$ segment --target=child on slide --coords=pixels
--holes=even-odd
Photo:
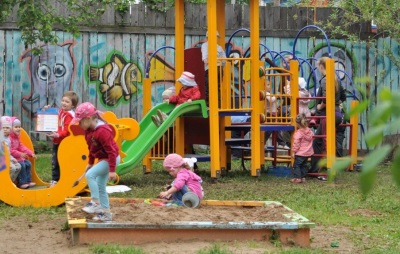
[[[176,104],[176,107],[177,106],[186,102],[191,102],[195,100],[199,100],[201,96],[200,91],[195,81],[195,77],[192,73],[188,72],[183,72],[179,79],[177,81],[181,83],[182,87],[177,95],[170,96],[167,102],[169,103]],[[157,115],[152,115],[152,120],[157,127],[161,125],[165,120],[168,116],[163,112],[161,110],[157,110]]]

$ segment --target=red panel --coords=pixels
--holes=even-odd
[[[190,72],[195,75],[195,79],[197,84],[198,84],[201,94],[201,98],[205,100],[205,89],[204,85],[205,81],[204,75],[205,76],[204,64],[202,60],[201,49],[202,48],[187,48],[189,49],[185,49],[184,56],[184,70]]]

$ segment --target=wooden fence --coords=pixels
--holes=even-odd
[[[175,17],[174,7],[165,12],[150,9],[143,3],[138,4],[132,4],[129,12],[123,13],[116,11],[112,7],[108,7],[97,23],[90,27],[82,26],[82,31],[116,33],[137,33],[174,35]],[[260,36],[287,38],[295,37],[298,31],[305,26],[324,23],[328,19],[332,12],[338,9],[332,8],[298,7],[285,7],[259,6],[260,20]],[[206,4],[185,3],[185,32],[189,35],[204,35],[207,27],[207,8]],[[226,21],[225,19],[226,34],[231,34],[239,28],[250,28],[249,13],[249,5],[238,5],[226,4],[225,9]],[[366,37],[370,35],[371,27],[369,23],[354,25],[350,30],[356,31],[362,37]],[[6,22],[0,25],[4,29],[15,29],[16,14],[14,13]],[[58,15],[64,15],[68,14],[68,8],[58,3]],[[303,36],[320,36],[312,30],[304,32]],[[341,25],[340,20],[336,21],[329,20],[335,25]]]

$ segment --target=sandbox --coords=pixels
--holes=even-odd
[[[90,198],[80,197],[66,199],[68,222],[72,235],[73,244],[111,243],[140,245],[144,243],[155,242],[200,241],[210,241],[214,242],[225,241],[244,241],[249,240],[262,241],[277,240],[284,244],[293,244],[307,248],[310,244],[310,229],[316,225],[289,208],[276,201],[239,201],[203,200],[198,208],[194,209],[174,206],[159,206],[166,204],[157,199],[136,199],[114,198],[110,199],[110,203],[114,221],[105,223],[91,220],[93,216],[82,212],[81,208],[88,202]]]

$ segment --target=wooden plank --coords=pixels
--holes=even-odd
[[[31,84],[29,75],[27,75],[27,62],[19,62],[19,57],[24,50],[24,45],[21,41],[21,32],[14,30],[12,40],[13,40],[12,53],[12,75],[11,84],[13,88],[13,114],[19,115],[24,129],[30,129],[32,123],[30,115],[25,114],[21,106],[22,98],[27,97],[31,94]]]
[[[250,14],[249,16],[250,11],[250,7],[247,5],[243,5],[242,8],[243,14],[242,19],[242,23],[241,27],[248,28],[250,28]]]
[[[199,21],[198,28],[201,29],[206,29],[207,27],[207,9],[206,5],[200,4],[199,3],[196,7],[198,11]]]
[[[145,19],[145,23],[143,25],[147,27],[153,27],[157,26],[156,21],[157,15],[157,11],[149,8],[147,8],[146,13]]]
[[[89,72],[90,56],[89,52],[90,52],[90,33],[82,33],[76,45],[73,50],[74,54],[76,54],[77,58],[77,75],[74,79],[73,90],[77,92],[80,98],[79,103],[84,102],[83,98],[84,90],[88,87],[92,85],[88,83],[89,79]],[[79,54],[81,57],[80,59],[78,58]]]
[[[101,17],[99,21],[99,24],[102,25],[115,25],[115,12],[114,7],[112,7],[108,5],[106,5],[106,7],[105,11]]]
[[[13,58],[12,60],[13,35],[13,32],[9,31],[5,33],[5,42],[4,47],[5,55],[4,62],[5,60],[4,71],[4,107],[5,107],[4,111],[3,111],[5,115],[12,116],[13,114],[14,97],[13,93],[12,78]]]
[[[5,72],[5,61],[6,63],[5,54],[5,37],[6,32],[1,30],[0,31],[0,112],[4,112],[5,98],[6,95],[5,90],[6,81]]]
[[[165,16],[165,27],[171,28],[174,29],[175,27],[175,10],[176,9],[172,8],[168,10],[167,10],[165,14],[166,18]]]

